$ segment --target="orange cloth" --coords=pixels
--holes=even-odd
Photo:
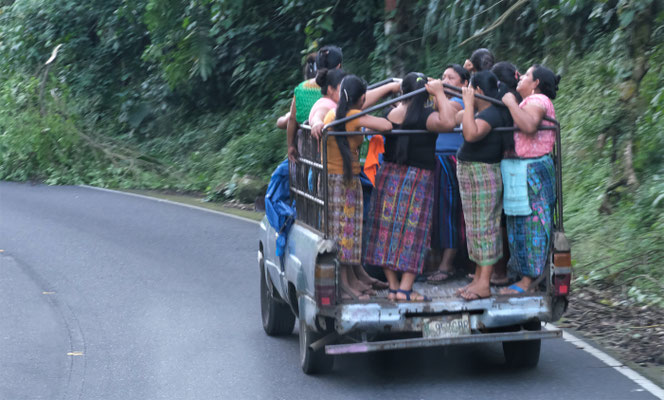
[[[375,187],[375,178],[378,169],[380,165],[379,159],[379,155],[385,152],[384,143],[384,137],[381,135],[373,135],[370,140],[367,154],[364,166],[364,173],[372,183]]]
[[[343,175],[343,160],[337,143],[335,137],[329,137],[327,143],[328,173]],[[347,136],[352,157],[352,170],[354,175],[360,174],[359,153],[359,148],[363,141],[363,135],[354,135],[350,136]],[[350,132],[355,131],[360,131],[359,118],[346,123],[346,131]],[[331,109],[324,118],[324,125],[334,121],[336,117],[336,109]],[[348,110],[347,116],[349,117],[358,113],[362,110]]]

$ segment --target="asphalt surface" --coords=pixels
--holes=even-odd
[[[539,367],[529,371],[506,370],[499,345],[471,346],[338,357],[332,374],[318,377],[305,376],[299,368],[297,331],[285,338],[266,337],[260,322],[258,271],[256,259],[258,226],[252,223],[175,205],[80,187],[52,187],[0,182],[0,393],[0,399],[414,399],[655,399],[653,395],[590,355],[561,340],[544,341]]]

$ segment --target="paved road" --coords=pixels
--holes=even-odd
[[[514,372],[504,369],[501,347],[493,345],[349,356],[337,360],[333,374],[321,377],[305,376],[299,368],[297,332],[287,338],[268,338],[262,331],[259,311],[258,270],[256,264],[257,226],[240,220],[164,203],[78,187],[50,187],[0,182],[0,304],[0,399],[356,399],[486,399],[654,399],[652,395],[593,357],[563,341],[544,341],[539,368],[531,371]]]

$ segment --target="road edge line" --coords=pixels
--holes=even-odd
[[[614,369],[659,399],[664,400],[664,390],[647,378],[643,376],[634,370],[626,366],[611,356],[593,346],[566,330],[562,329],[563,335],[563,340],[590,354],[604,363],[608,366]],[[548,330],[561,329],[552,324],[545,324],[543,327]]]
[[[145,195],[98,187],[87,185],[78,185],[78,187],[94,190],[118,194],[155,201],[168,204],[175,205],[197,210],[215,214],[224,216],[255,224],[260,226],[260,221],[256,221],[251,219],[228,213],[203,207],[188,204],[160,198]]]

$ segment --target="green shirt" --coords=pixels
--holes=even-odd
[[[303,82],[296,87],[294,92],[296,112],[296,121],[301,124],[308,120],[310,111],[316,101],[322,97],[321,88],[316,84],[314,78]]]

